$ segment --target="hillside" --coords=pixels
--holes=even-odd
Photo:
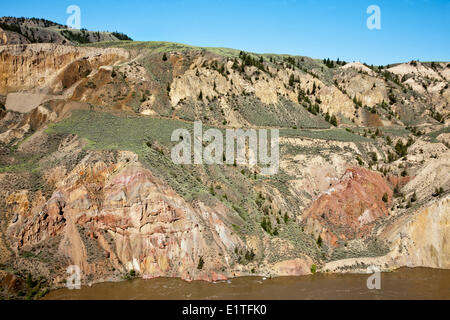
[[[18,44],[41,43],[72,44],[94,43],[104,41],[131,40],[127,35],[117,32],[96,32],[83,29],[79,30],[69,29],[65,26],[45,19],[28,18],[0,17],[0,44]]]
[[[165,42],[111,41],[77,45],[55,41],[51,43],[29,43],[17,36],[20,44],[0,45],[0,279],[3,296],[39,297],[48,289],[63,286],[68,264],[80,265],[84,284],[139,276],[147,278],[165,276],[212,281],[246,275],[301,275],[313,272],[343,272],[364,270],[367,265],[374,264],[387,271],[407,265],[450,269],[449,208],[450,165],[449,90],[450,63],[414,61],[390,66],[369,66],[356,62],[324,61],[302,56],[251,53],[226,48],[204,48]],[[171,133],[180,127],[192,132],[194,120],[202,120],[206,128],[280,128],[280,171],[273,176],[264,175],[258,165],[175,165],[171,159]],[[59,29],[53,24],[35,20],[36,28]],[[32,286],[26,281],[28,273],[34,282]]]

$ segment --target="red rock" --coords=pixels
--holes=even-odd
[[[382,199],[384,194],[388,194],[388,205],[392,200],[392,191],[385,179],[379,173],[370,171],[362,168],[351,168],[346,171],[339,181],[330,188],[328,192],[320,196],[304,214],[304,220],[307,226],[306,231],[314,233],[317,238],[320,234],[323,241],[337,247],[337,240],[363,238],[369,234],[377,220],[388,215],[389,211]],[[321,230],[317,230],[317,225],[321,226]]]

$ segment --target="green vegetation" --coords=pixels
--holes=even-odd
[[[85,139],[88,143],[87,147],[90,149],[109,150],[129,150],[135,152],[140,153],[148,139],[159,142],[167,146],[172,146],[176,144],[171,142],[171,135],[174,130],[180,128],[187,129],[192,131],[192,126],[187,123],[179,121],[162,119],[148,118],[136,116],[116,116],[110,113],[87,110],[76,110],[71,117],[61,122],[50,125],[46,132],[51,133],[71,133],[76,134]]]
[[[0,22],[0,28],[6,31],[10,31],[15,32],[26,37],[27,39],[26,35],[23,34],[21,29],[20,26],[16,25],[17,24],[12,24],[4,23]]]
[[[261,225],[262,229],[268,233],[268,234],[272,235],[272,225],[270,219],[266,217],[264,217],[261,223]]]
[[[410,199],[410,202],[413,203],[417,201],[417,197],[416,192],[414,192]]]
[[[254,260],[255,256],[255,254],[252,248],[251,250],[246,252],[245,257],[246,260],[250,262]]]
[[[334,115],[332,116],[331,116],[330,120],[330,124],[334,125],[332,126],[336,126],[338,125],[336,116]]]
[[[438,136],[444,133],[450,133],[450,126],[444,126],[427,134],[428,137],[430,137],[430,142],[436,143],[439,142],[437,139]]]
[[[73,111],[72,117],[61,122],[50,125],[46,132],[51,133],[76,134],[86,141],[86,148],[94,150],[128,150],[137,153],[140,161],[159,177],[166,181],[181,195],[189,198],[201,191],[208,192],[206,188],[195,178],[195,170],[190,171],[181,166],[175,165],[170,158],[170,149],[177,143],[171,141],[172,132],[177,129],[186,129],[193,133],[193,124],[172,120],[148,118],[137,116],[116,116],[109,113],[83,110]]]
[[[317,244],[321,249],[323,241],[320,235],[319,236],[317,240]]]
[[[407,152],[408,146],[404,144],[402,140],[399,140],[395,146],[395,150],[397,153],[399,157],[403,157],[407,155]]]
[[[204,47],[200,47],[184,44],[171,42],[155,41],[145,42],[147,41],[105,41],[101,42],[89,44],[89,46],[104,48],[118,48],[140,50],[149,50],[158,53],[168,53],[176,51],[178,52],[197,51],[205,51],[223,56],[228,57],[238,58],[240,51],[235,49],[221,48]]]
[[[241,67],[240,65],[240,71],[243,72],[245,71],[245,67],[248,66],[253,66],[266,73],[266,69],[263,63],[263,59],[262,55],[259,59],[245,52],[241,51],[238,56],[242,59]]]
[[[81,44],[86,44],[91,42],[89,39],[89,33],[83,30],[79,31],[63,30],[60,31],[60,32],[62,36],[63,36],[70,41],[73,42]]]
[[[323,63],[329,68],[334,68],[335,66],[335,65],[334,61],[333,61],[328,58],[327,59],[323,59]]]
[[[6,165],[4,166],[0,165],[0,173],[11,172],[32,172],[37,169],[38,169],[38,164],[33,159],[29,159],[29,161],[24,162],[13,165]]]
[[[354,246],[354,241],[349,241],[345,243],[341,243],[340,247],[334,250],[330,257],[326,260],[332,261],[351,258],[362,257],[374,257],[383,256],[387,254],[390,250],[388,244],[376,238],[371,237],[364,240],[363,243],[356,241]]]
[[[249,96],[241,96],[233,98],[230,103],[232,108],[237,111],[249,122],[257,126],[274,127],[279,127],[292,128],[292,127],[309,129],[310,128],[325,129],[330,127],[330,124],[325,121],[321,116],[311,114],[303,107],[283,97],[280,97],[280,103],[273,105],[265,105],[253,97]]]
[[[237,262],[243,264],[247,264],[253,261],[255,257],[255,253],[254,253],[253,249],[249,250],[240,250],[236,247],[234,252],[238,257]]]
[[[116,32],[112,32],[112,35],[116,37],[118,39],[122,41],[132,41],[134,40],[127,35],[126,34],[115,31]]]
[[[284,129],[280,129],[280,136],[295,136],[308,138],[315,139],[336,141],[351,142],[374,142],[369,139],[353,133],[349,132],[344,129],[338,128],[332,128],[334,129],[322,130],[304,130]]]
[[[437,121],[441,123],[445,123],[444,122],[445,119],[443,115],[434,109],[433,108],[430,112],[431,117],[435,119]]]
[[[357,155],[356,159],[358,163],[359,166],[363,166],[364,164],[364,163],[360,157],[358,156]]]
[[[19,298],[27,300],[37,300],[41,298],[46,295],[49,291],[48,285],[48,281],[42,276],[35,278],[29,273],[25,275],[15,271],[16,276],[20,278],[24,279],[24,284],[23,288],[16,294]]]
[[[433,194],[432,195],[433,197],[437,197],[444,193],[444,189],[441,187],[437,188],[435,188],[435,190]]]
[[[199,270],[203,269],[205,261],[204,263],[204,261],[203,256],[200,256],[197,268]]]

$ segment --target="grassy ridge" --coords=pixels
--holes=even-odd
[[[96,47],[101,48],[121,48],[129,50],[137,49],[138,50],[147,49],[155,52],[166,53],[173,51],[183,52],[190,51],[204,51],[204,50],[220,55],[228,57],[238,57],[240,52],[239,50],[227,48],[201,47],[178,43],[173,42],[155,41],[105,41],[107,42],[102,42],[87,44],[83,44],[82,46]]]

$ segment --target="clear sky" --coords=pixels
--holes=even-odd
[[[149,41],[170,41],[202,46],[226,47],[261,53],[284,53],[309,56],[315,58],[327,58],[351,61],[360,61],[376,65],[415,60],[424,61],[450,61],[450,0],[261,0],[257,1],[253,0],[127,0],[31,0],[9,1],[2,0],[0,6],[0,16],[19,16],[44,18],[65,24],[68,16],[65,9],[70,5],[78,5],[81,10],[81,26],[89,30],[100,30],[119,31],[127,34],[136,40]],[[370,5],[378,5],[381,11],[381,30],[369,30],[365,24],[369,16],[366,11]]]

